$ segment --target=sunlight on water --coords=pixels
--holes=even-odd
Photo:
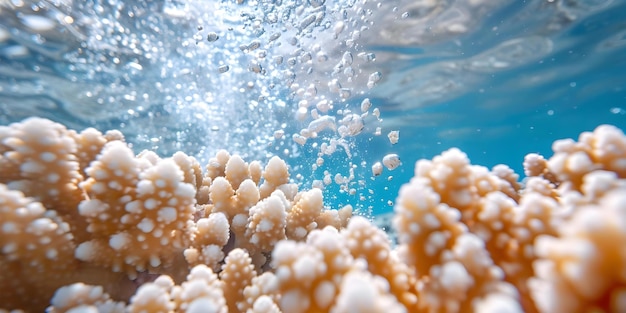
[[[527,66],[563,49],[569,43],[554,37],[568,26],[583,18],[619,6],[618,1],[530,1],[522,6],[515,1],[465,0],[452,1],[422,0],[358,1],[352,0],[238,1],[40,1],[0,0],[0,121],[4,124],[33,115],[49,117],[76,129],[93,126],[103,129],[121,129],[137,151],[148,148],[167,156],[180,149],[205,162],[223,147],[248,159],[265,160],[274,154],[289,160],[297,183],[333,190],[333,197],[346,196],[362,210],[387,202],[394,196],[374,196],[373,186],[386,185],[402,162],[396,146],[403,117],[394,113],[411,111],[452,99],[479,88],[489,75]],[[624,44],[623,31],[599,43],[598,49],[610,53]],[[437,120],[412,115],[409,125],[422,127]],[[550,78],[540,74],[521,79],[519,83],[536,84]],[[495,22],[494,12],[514,11],[507,23]],[[494,38],[477,38],[477,32],[490,32]],[[399,144],[415,139],[404,134]]]

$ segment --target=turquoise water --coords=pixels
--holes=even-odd
[[[626,129],[626,1],[597,0],[511,1],[506,0],[290,1],[38,1],[0,1],[0,124],[7,124],[31,116],[47,117],[73,128],[120,129],[137,152],[148,148],[165,157],[180,149],[204,162],[222,148],[245,157],[248,161],[278,155],[290,163],[292,178],[305,189],[329,176],[332,182],[324,187],[328,207],[351,204],[366,214],[390,211],[400,185],[412,178],[414,162],[421,158],[430,158],[452,147],[460,147],[475,164],[491,167],[504,162],[523,177],[522,162],[525,154],[536,151],[549,157],[553,140],[571,137],[605,123]],[[344,137],[336,130],[345,116],[361,115],[360,105],[368,97],[373,106],[363,118],[364,128]],[[316,107],[319,114],[334,118],[334,126],[321,130],[300,146],[292,136],[310,127]],[[373,178],[371,166],[392,152],[400,156],[402,166]],[[325,162],[313,170],[322,146],[336,140],[341,142],[335,153],[321,156]],[[399,129],[400,142],[392,146],[386,134]],[[349,176],[351,167],[354,178],[337,185],[334,175]],[[332,102],[333,108],[323,113],[321,101]],[[379,108],[381,121],[372,116],[372,108]],[[381,135],[375,135],[376,127],[381,127]]]

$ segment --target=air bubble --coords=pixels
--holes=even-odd
[[[346,67],[343,72],[345,76],[350,78],[354,77],[355,73],[355,72],[352,67]]]
[[[360,115],[356,114],[351,114],[344,117],[340,122],[343,126],[338,129],[338,131],[341,137],[351,136],[355,136],[362,132],[364,125]]]
[[[207,35],[207,41],[210,42],[214,42],[218,40],[219,39],[219,35],[217,33],[213,32],[209,32]]]
[[[317,61],[321,63],[322,62],[324,62],[328,60],[328,57],[326,53],[322,51],[321,51],[316,54]]]
[[[383,163],[389,170],[393,170],[395,169],[402,164],[401,163],[399,156],[396,154],[389,154],[383,157]]]
[[[270,36],[269,41],[273,41],[277,39],[281,36],[281,33],[277,32],[275,33],[274,33]]]
[[[306,142],[307,140],[308,139],[298,134],[294,134],[292,137],[294,141],[295,142],[300,145],[304,145]]]
[[[247,46],[247,50],[250,51],[252,51],[260,47],[261,44],[260,41],[256,40],[254,40]]]
[[[335,123],[335,117],[333,116],[324,115],[313,121],[308,125],[308,131],[313,132],[319,133],[320,132],[327,128],[334,130],[336,128]]]
[[[396,144],[399,140],[399,131],[392,131],[388,133],[388,137],[391,144]]]
[[[317,158],[316,162],[317,166],[322,166],[324,163],[324,159],[322,158]]]
[[[348,66],[352,64],[353,62],[353,57],[351,53],[349,52],[345,52],[342,57],[342,61],[341,62],[343,66]]]
[[[341,85],[337,79],[332,79],[328,84],[328,86],[331,92],[335,93],[339,93],[342,87],[341,86]]]
[[[382,74],[379,72],[375,72],[371,74],[370,75],[368,79],[367,86],[370,89],[374,87],[380,80],[382,78]]]
[[[374,53],[368,53],[362,52],[357,55],[360,59],[361,59],[366,62],[370,62],[375,61],[376,57]]]
[[[361,103],[361,112],[363,113],[367,112],[370,108],[372,104],[369,98],[365,98]]]
[[[378,108],[374,108],[372,113],[379,121],[380,119],[380,110]]]
[[[313,7],[316,8],[321,6],[325,4],[325,0],[309,0],[309,4]]]
[[[331,108],[331,103],[327,100],[323,99],[325,100],[320,100],[316,105],[317,110],[324,113],[328,112]]]
[[[311,14],[303,19],[300,24],[299,27],[300,32],[309,26],[316,20],[316,18],[315,14]]]
[[[335,38],[344,30],[345,26],[345,24],[341,21],[340,21],[336,23],[334,27]]]
[[[300,57],[301,59],[302,64],[303,63],[305,63],[311,61],[312,57],[310,53],[308,52],[303,53]]]
[[[341,88],[339,92],[341,98],[345,100],[346,99],[348,99],[351,95],[352,94],[350,89],[348,88]]]
[[[230,68],[229,67],[228,65],[222,65],[218,67],[218,68],[219,73],[224,73],[228,72]]]
[[[262,67],[256,60],[252,60],[248,67],[249,71],[256,73],[261,73],[262,69]]]
[[[383,169],[383,167],[381,163],[380,162],[376,162],[376,163],[372,165],[372,172],[373,176],[378,176],[382,173]]]
[[[273,135],[275,139],[279,139],[283,138],[284,134],[284,130],[279,130],[275,131]]]

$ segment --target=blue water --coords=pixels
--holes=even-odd
[[[368,215],[390,211],[400,185],[412,178],[415,161],[432,157],[454,146],[467,153],[473,164],[488,166],[507,164],[523,177],[522,157],[533,151],[550,157],[553,140],[572,137],[606,123],[626,129],[626,0],[546,0],[348,1],[214,1],[117,1],[33,2],[16,0],[0,2],[0,123],[4,125],[31,116],[47,117],[73,128],[120,129],[137,152],[150,148],[165,157],[180,149],[204,162],[222,148],[251,160],[278,155],[289,162],[293,179],[305,189],[324,177],[324,171],[348,177],[351,166],[355,177],[343,187],[333,182],[324,188],[328,207],[351,204]],[[322,99],[334,101],[334,108],[327,113],[340,120],[346,108],[360,115],[359,105],[367,97],[380,110],[382,121],[366,116],[364,132],[344,138],[351,155],[339,147],[337,152],[323,157],[324,165],[312,170],[322,144],[341,137],[329,128],[300,146],[291,139],[311,122],[310,110]],[[370,167],[389,152],[399,154],[402,166],[373,178]],[[400,142],[393,146],[385,136],[392,130],[400,130]],[[378,71],[383,78],[371,89],[366,86],[370,75]],[[295,119],[298,106],[310,106],[305,119]],[[343,85],[338,93],[329,84],[334,78]],[[206,40],[210,31],[220,36],[215,42]],[[273,136],[277,129],[286,132],[279,140]],[[374,135],[375,127],[382,127],[381,136]],[[366,54],[375,55],[375,59],[364,60]]]

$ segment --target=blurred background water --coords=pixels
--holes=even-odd
[[[221,148],[250,160],[278,155],[289,163],[293,180],[304,187],[323,186],[328,207],[351,204],[367,215],[390,211],[400,185],[412,177],[415,160],[432,157],[451,147],[459,147],[477,165],[507,164],[523,177],[522,157],[531,151],[551,156],[551,144],[555,139],[572,138],[605,122],[626,129],[626,0],[312,0],[144,1],[0,0],[0,124],[5,125],[32,116],[46,117],[78,130],[90,127],[121,130],[137,152],[148,148],[166,157],[181,149],[204,163]],[[370,167],[389,153],[398,154],[403,165],[374,178]],[[392,146],[386,134],[399,130],[400,141]],[[361,106],[366,97],[373,105],[364,115]]]

